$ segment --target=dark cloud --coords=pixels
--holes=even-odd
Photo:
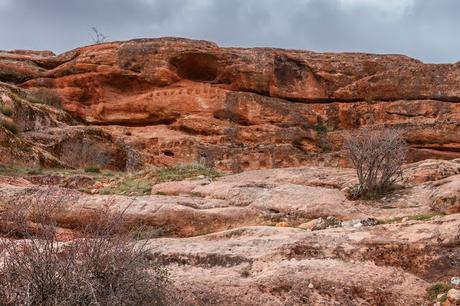
[[[460,60],[460,42],[458,29],[460,29],[460,1],[456,0],[246,0],[18,0],[0,0],[0,49],[49,49],[60,52],[91,43],[91,27],[95,26],[112,40],[122,40],[139,37],[178,36],[211,40],[223,46],[253,47],[258,46],[305,49],[317,51],[354,51],[384,53],[401,53],[430,62],[455,62]]]

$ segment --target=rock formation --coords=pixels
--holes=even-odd
[[[460,64],[431,65],[404,56],[349,53],[318,53],[298,50],[221,48],[211,42],[174,38],[158,38],[105,43],[80,48],[58,55],[48,51],[0,51],[0,215],[9,209],[45,204],[59,209],[52,217],[57,226],[56,236],[61,242],[79,238],[80,230],[104,207],[115,212],[125,212],[123,227],[134,238],[148,241],[152,258],[169,268],[171,281],[196,305],[433,305],[457,305],[460,285],[449,282],[460,277]],[[357,180],[354,170],[349,168],[342,144],[344,136],[357,129],[382,125],[403,129],[410,147],[408,164],[404,166],[404,176],[394,191],[377,200],[350,200],[347,193]],[[37,229],[33,214],[27,218],[27,226]],[[193,164],[190,173],[184,174],[186,166],[178,164]]]
[[[220,48],[211,42],[172,38],[159,38],[107,43],[80,48],[56,56],[48,52],[33,52],[17,51],[0,53],[0,81],[16,84],[29,90],[28,95],[50,104],[59,105],[86,124],[100,127],[109,134],[120,139],[141,154],[145,163],[156,165],[171,165],[179,163],[201,162],[228,171],[306,165],[346,165],[346,160],[341,152],[343,135],[351,130],[367,126],[384,125],[405,128],[411,148],[410,161],[434,158],[452,159],[460,157],[459,119],[460,107],[460,64],[442,65],[425,64],[405,56],[350,53],[321,53],[293,50]],[[115,167],[101,163],[103,167]]]
[[[342,190],[357,180],[350,169],[310,167],[250,171],[214,179],[204,178],[155,184],[152,189],[153,195],[138,197],[115,195],[92,195],[78,191],[94,184],[94,177],[78,175],[61,174],[61,180],[47,174],[28,174],[14,178],[0,177],[0,195],[2,203],[27,203],[36,201],[60,207],[62,211],[55,216],[61,239],[72,239],[72,231],[90,220],[93,212],[108,205],[113,210],[126,212],[126,223],[141,225],[149,231],[144,234],[170,238],[150,239],[152,257],[168,267],[173,282],[188,295],[195,298],[197,305],[425,305],[430,301],[426,291],[437,282],[449,282],[451,278],[460,275],[460,186],[460,160],[448,161],[429,160],[406,166],[406,179],[400,190],[378,201],[349,201]],[[307,225],[312,222],[317,223],[319,219],[335,220],[332,225],[319,228],[312,228]]]

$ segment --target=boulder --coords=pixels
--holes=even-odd
[[[431,196],[432,203],[431,205],[433,210],[439,211],[445,213],[451,213],[460,212],[460,175],[454,175],[441,180],[435,182],[434,184],[436,187],[433,192]]]
[[[452,289],[448,291],[447,295],[447,299],[450,303],[450,305],[460,305],[460,290],[454,289]]]

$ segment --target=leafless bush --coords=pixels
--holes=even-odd
[[[64,211],[61,205],[61,200],[54,201],[50,198],[46,190],[42,192],[38,193],[38,197],[34,198],[18,199],[11,201],[0,200],[0,234],[6,237],[27,238],[31,236],[40,235],[40,231],[45,229],[45,225],[49,226],[56,225],[56,221]]]
[[[99,44],[104,43],[107,39],[108,37],[101,33],[96,27],[92,27],[91,29],[94,33],[93,37],[93,41],[95,44]]]
[[[59,94],[55,91],[51,89],[45,88],[32,88],[27,91],[26,99],[32,102],[33,103],[44,104],[59,108],[61,107],[61,98]]]
[[[14,134],[18,134],[19,133],[19,129],[17,125],[14,121],[10,120],[1,120],[0,118],[0,126],[3,127],[9,131]]]
[[[359,197],[376,197],[385,193],[392,189],[396,181],[402,177],[402,166],[407,156],[408,146],[404,139],[402,131],[397,129],[362,129],[357,132],[345,137],[344,146],[348,150],[349,156],[356,169],[359,183],[351,196],[356,198]]]
[[[77,238],[69,242],[60,242],[56,240],[57,228],[54,221],[56,205],[38,205],[34,203],[25,207],[21,205],[16,209],[10,206],[4,206],[1,214],[2,226],[18,222],[19,226],[14,227],[15,235],[19,231],[24,240],[12,240],[9,235],[0,241],[0,305],[149,305],[180,304],[179,298],[172,291],[167,280],[167,271],[159,265],[151,261],[147,241],[134,241],[120,229],[122,223],[123,213],[112,213],[107,209],[102,209],[98,218],[94,218],[80,234]],[[41,229],[39,230],[30,230],[30,219]]]

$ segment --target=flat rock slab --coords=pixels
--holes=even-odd
[[[157,239],[149,241],[153,257],[171,268],[173,279],[176,285],[197,297],[200,305],[222,304],[253,305],[298,305],[302,304],[327,305],[423,305],[427,302],[426,289],[440,273],[449,279],[448,271],[453,274],[460,272],[459,232],[460,226],[460,215],[452,215],[433,222],[426,223],[414,222],[354,229],[332,229],[316,232],[310,232],[298,229],[269,227],[248,227],[186,239]]]

